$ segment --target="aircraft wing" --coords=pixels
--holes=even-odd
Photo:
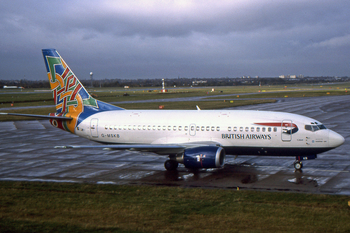
[[[59,146],[55,146],[56,149],[92,149],[115,150],[125,150],[134,151],[149,152],[153,152],[161,155],[165,155],[183,153],[185,149],[206,146],[220,146],[220,144],[213,142],[193,142],[195,143],[172,144],[117,144],[95,145],[75,145]]]
[[[9,115],[20,116],[33,117],[47,119],[54,119],[69,120],[74,119],[70,117],[58,116],[42,115],[28,114],[11,113],[8,113],[0,112],[0,115]]]

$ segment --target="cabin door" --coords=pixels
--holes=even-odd
[[[290,120],[284,120],[282,121],[281,130],[282,128],[281,133],[281,137],[282,141],[286,142],[290,142],[292,139],[292,121]]]
[[[90,129],[91,135],[93,138],[97,138],[98,136],[98,119],[96,118],[92,118],[94,119],[91,119],[90,125]]]

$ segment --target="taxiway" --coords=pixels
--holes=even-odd
[[[286,98],[276,103],[240,107],[235,109],[267,110],[291,112],[315,118],[323,123],[329,128],[341,134],[345,139],[345,144],[333,150],[319,155],[316,160],[304,161],[304,167],[302,172],[295,172],[293,167],[294,157],[274,157],[240,156],[236,159],[232,156],[227,156],[225,168],[221,169],[200,170],[195,172],[180,166],[177,172],[166,172],[163,165],[166,157],[150,153],[144,153],[125,151],[82,150],[68,149],[53,149],[57,145],[83,145],[95,143],[52,127],[48,121],[30,121],[0,122],[0,180],[31,181],[60,182],[86,182],[100,184],[138,184],[212,188],[266,190],[350,195],[350,116],[350,96],[336,96],[334,97],[297,98]]]

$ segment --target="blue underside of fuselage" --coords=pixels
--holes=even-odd
[[[263,147],[265,148],[257,147],[252,147],[236,146],[232,146],[230,147],[224,147],[226,154],[235,155],[251,155],[272,156],[301,156],[314,155],[328,151],[332,149],[334,149],[329,147],[309,148],[302,148],[280,147]]]

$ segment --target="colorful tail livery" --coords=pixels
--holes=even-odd
[[[50,121],[53,126],[69,131],[73,133],[76,126],[84,119],[92,114],[102,111],[115,110],[123,110],[121,108],[102,102],[93,98],[87,91],[59,54],[55,49],[43,49],[42,51],[48,76],[53,94],[54,101],[56,106],[56,113],[49,114],[51,116],[66,117],[71,118],[71,120],[61,119],[51,119]]]

